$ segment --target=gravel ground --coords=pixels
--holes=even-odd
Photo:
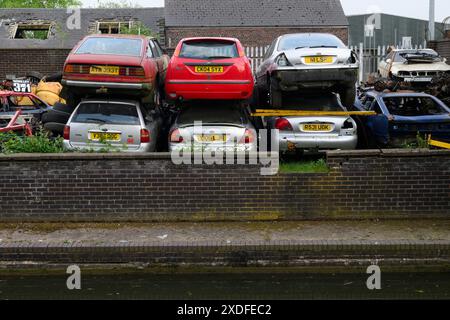
[[[207,241],[230,244],[234,242],[259,241],[340,240],[412,240],[417,241],[450,240],[450,220],[412,220],[404,221],[396,220],[394,221],[328,221],[298,222],[260,222],[238,223],[207,223],[137,224],[23,224],[19,225],[9,224],[0,224],[0,243],[31,243],[42,242],[50,244],[57,244],[75,242],[91,244],[116,243],[150,242],[154,241],[159,243],[184,242],[194,243]]]

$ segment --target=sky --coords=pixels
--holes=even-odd
[[[363,14],[368,13],[379,12],[410,17],[427,20],[429,11],[428,6],[429,0],[341,0],[346,15]],[[450,0],[436,0],[436,21],[442,22],[444,18],[450,16]],[[164,5],[164,0],[125,0],[128,2],[135,3],[143,7],[159,7]],[[84,7],[95,7],[98,1],[96,0],[82,0]],[[106,2],[112,0],[101,0]],[[116,0],[120,2],[122,0]]]

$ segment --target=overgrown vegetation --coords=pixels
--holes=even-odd
[[[141,35],[155,37],[157,36],[151,31],[153,30],[150,29],[141,22],[134,22],[130,28],[126,26],[121,27],[120,33],[123,34]]]
[[[422,136],[418,131],[416,137],[415,141],[406,141],[400,146],[403,148],[410,149],[414,149],[418,148],[423,149],[427,149],[430,147],[428,141],[427,135],[425,134]]]
[[[63,152],[63,139],[59,137],[57,138],[50,138],[49,133],[43,130],[39,130],[32,136],[22,136],[11,132],[5,133],[0,133],[0,152],[5,154],[20,153],[59,153]]]
[[[65,8],[73,6],[81,6],[81,1],[77,0],[0,0],[0,8]]]
[[[320,159],[318,160],[303,160],[292,162],[284,162],[280,163],[280,168],[279,172],[282,173],[325,173],[329,172],[329,169],[325,160],[326,159]]]
[[[132,1],[123,0],[117,1],[119,0],[98,0],[97,3],[97,7],[100,8],[139,8],[140,6],[131,2]]]

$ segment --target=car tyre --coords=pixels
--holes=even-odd
[[[277,109],[282,107],[282,93],[278,85],[274,79],[270,77],[269,84],[269,103],[271,107]]]
[[[49,131],[55,136],[63,136],[63,135],[65,124],[52,122],[48,122],[43,125],[44,129],[48,130]]]
[[[356,88],[352,86],[350,87],[344,88],[339,91],[340,98],[343,105],[348,108],[352,108],[354,105],[356,97]]]

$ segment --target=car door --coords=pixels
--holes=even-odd
[[[153,57],[157,66],[158,71],[160,78],[160,83],[164,83],[168,64],[167,57],[164,53],[160,46],[152,39],[149,40],[149,45],[153,55]]]
[[[383,112],[377,99],[375,99],[372,103],[370,107],[369,111],[375,111],[376,115],[367,116],[366,122],[366,128],[368,129],[368,133],[372,139],[371,140],[378,146],[383,146],[388,144],[389,140],[389,123],[388,118]]]

